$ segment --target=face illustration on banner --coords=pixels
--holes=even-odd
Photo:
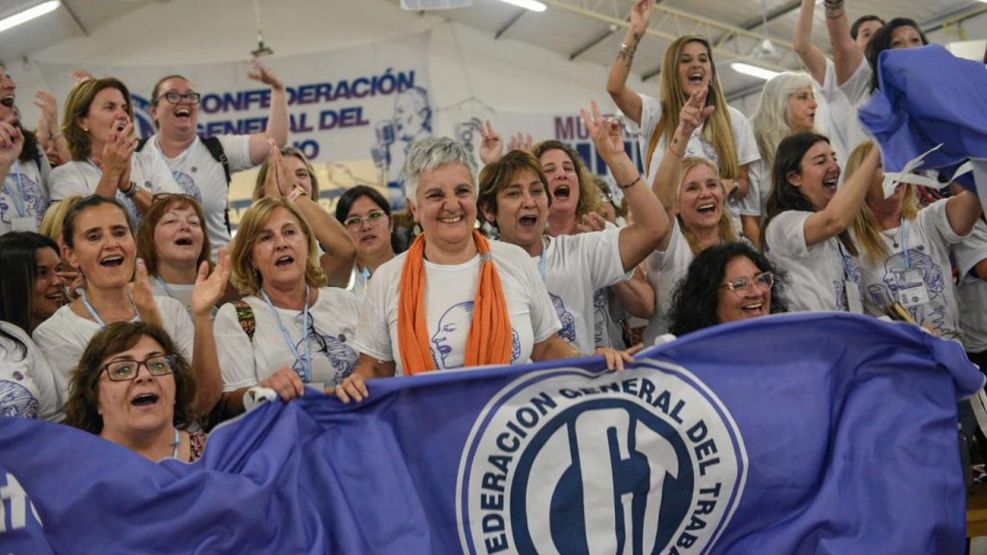
[[[135,122],[135,132],[138,137],[149,137],[156,133],[156,129],[154,124],[154,120],[150,113],[152,106],[149,100],[141,96],[132,93],[131,98]]]
[[[718,398],[687,369],[650,360],[630,377],[621,374],[589,372],[578,368],[559,368],[527,374],[501,389],[478,415],[460,463],[456,503],[463,552],[472,554],[497,552],[590,554],[601,553],[706,553],[726,527],[741,498],[747,470],[747,453],[734,420]]]

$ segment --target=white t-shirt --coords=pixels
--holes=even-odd
[[[982,221],[978,221],[969,237],[951,247],[961,276],[958,284],[956,294],[959,307],[959,321],[962,332],[962,341],[966,350],[972,353],[987,352],[987,282],[971,272],[981,260],[987,259],[987,225]]]
[[[17,345],[6,337],[0,336],[0,417],[14,416],[28,418],[41,418],[49,420],[57,420],[58,408],[61,404],[55,385],[53,372],[46,359],[28,335],[18,327],[7,322],[0,322],[0,328],[19,339],[27,350],[23,355]]]
[[[353,293],[358,302],[358,303],[362,303],[371,274],[361,272],[357,264],[354,263],[346,290]]]
[[[805,238],[805,222],[814,212],[789,210],[776,215],[770,222],[765,232],[766,254],[773,264],[788,273],[789,283],[786,296],[790,311],[851,311],[847,301],[847,287],[848,277],[851,284],[848,294],[856,296],[853,305],[859,305],[860,272],[852,256],[847,253],[837,236],[808,247]]]
[[[153,294],[157,297],[169,297],[181,303],[191,315],[191,301],[194,285],[190,284],[174,284],[165,282],[157,277],[151,277],[150,282]]]
[[[858,145],[871,139],[859,122],[856,105],[848,98],[842,87],[837,84],[835,66],[831,59],[827,58],[824,82],[820,89],[823,98],[828,106],[827,117],[822,126],[824,134],[829,138],[834,149],[841,167],[845,167],[848,157]],[[860,64],[869,68],[866,59]],[[858,68],[856,75],[862,71]],[[852,84],[849,80],[845,85]]]
[[[665,251],[655,251],[649,255],[645,262],[646,266],[647,278],[655,293],[655,309],[643,334],[643,345],[648,346],[653,344],[656,338],[668,332],[669,325],[668,314],[672,300],[672,295],[680,280],[684,278],[694,256],[689,244],[681,230],[678,219],[674,217],[670,235],[669,244]]]
[[[78,363],[90,340],[101,328],[95,321],[76,315],[71,309],[69,304],[58,309],[51,317],[40,324],[33,333],[33,339],[52,367],[60,402],[58,407],[59,415],[58,419],[64,418],[64,403],[67,399],[71,373]],[[191,319],[181,303],[171,298],[155,296],[155,298],[162,320],[164,329],[170,336],[182,355],[191,363],[193,351],[194,331]]]
[[[632,273],[623,271],[619,245],[620,228],[614,227],[602,231],[554,237],[543,236],[543,256],[532,257],[544,279],[547,290],[562,326],[559,335],[582,353],[592,354],[598,341],[603,342],[602,335],[607,335],[608,331],[604,325],[597,336],[596,321],[606,322],[609,318],[605,287],[630,278]]]
[[[70,161],[52,170],[50,188],[52,202],[72,196],[87,196],[95,193],[103,172],[91,161]],[[135,152],[131,159],[131,179],[137,186],[150,191],[152,195],[163,193],[182,193],[162,160],[152,154],[144,152]],[[118,190],[115,197],[126,207],[134,222],[140,222],[142,216],[135,203]]]
[[[0,235],[13,231],[38,231],[49,202],[48,184],[52,168],[42,152],[40,159],[41,166],[34,160],[24,162],[19,160],[14,163],[5,177],[0,190]]]
[[[861,271],[865,312],[877,316],[883,315],[878,301],[885,295],[896,300],[909,311],[918,324],[936,330],[943,338],[957,338],[959,334],[959,319],[949,257],[949,246],[963,240],[950,228],[946,213],[947,199],[942,199],[921,210],[912,222],[903,219],[899,227],[881,232],[882,238],[890,253],[885,261],[876,264],[862,254],[857,260]]]
[[[355,369],[358,356],[353,344],[358,316],[356,299],[350,292],[337,288],[324,287],[319,289],[316,301],[310,306],[308,328],[305,334],[306,344],[302,340],[303,311],[274,307],[276,314],[272,313],[265,300],[254,295],[243,298],[251,307],[255,323],[254,338],[250,339],[244,331],[239,321],[235,305],[228,303],[221,307],[215,319],[214,328],[225,392],[255,385],[284,367],[292,368],[304,379],[306,371],[304,360],[307,352],[311,352],[312,374],[309,383],[318,384],[322,387],[337,386]],[[282,332],[282,324],[292,343],[289,347]],[[292,347],[297,351],[301,358],[296,360]]]
[[[733,138],[737,152],[738,165],[743,166],[761,158],[752,128],[746,116],[734,107],[727,106],[730,115]],[[646,160],[651,139],[662,115],[661,103],[658,99],[641,94],[642,110],[639,145],[642,160]],[[718,155],[713,145],[702,138],[702,127],[695,130],[686,146],[685,156],[703,158],[719,164]],[[662,135],[652,156],[646,179],[650,183],[650,177],[656,174],[667,147],[664,135]]]
[[[481,256],[477,255],[465,263],[453,265],[440,265],[425,261],[425,287],[426,323],[430,332],[430,346],[436,369],[462,368],[472,316],[473,302],[478,284]],[[501,280],[513,331],[512,364],[524,364],[529,361],[533,345],[548,339],[562,327],[535,264],[527,253],[515,245],[491,241],[491,254]],[[407,253],[403,253],[379,267],[370,280],[361,306],[356,345],[358,351],[379,360],[396,362],[396,375],[403,375],[403,367],[399,350],[397,318],[399,301],[400,278]]]
[[[211,257],[216,260],[218,249],[230,243],[230,235],[225,221],[229,187],[222,164],[214,159],[207,148],[197,135],[192,144],[182,153],[174,158],[167,158],[160,149],[156,133],[145,144],[144,150],[158,158],[166,164],[181,190],[199,202],[205,216],[205,228],[209,238],[212,250]],[[252,168],[249,152],[250,135],[217,135],[229,163],[231,173]]]

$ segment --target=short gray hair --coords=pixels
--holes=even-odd
[[[477,169],[477,164],[471,152],[465,146],[451,138],[445,137],[431,137],[417,141],[411,145],[403,168],[406,196],[410,203],[415,203],[420,177],[424,173],[449,164],[460,163],[468,168],[471,178],[471,182],[474,186]]]

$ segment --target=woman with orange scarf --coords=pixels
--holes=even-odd
[[[500,365],[585,356],[559,337],[560,324],[536,265],[520,247],[500,242],[490,242],[476,230],[476,164],[470,151],[450,138],[430,138],[413,144],[404,167],[409,207],[422,232],[408,251],[380,266],[368,284],[354,346],[361,353],[357,368],[335,391],[343,402],[367,398],[366,379],[415,374],[441,369],[487,365]],[[599,348],[611,368],[621,368],[631,354]]]

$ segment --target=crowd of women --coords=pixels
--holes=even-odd
[[[201,455],[209,428],[277,395],[285,400],[319,391],[351,403],[372,396],[374,379],[456,368],[602,355],[610,368],[619,369],[641,348],[664,336],[785,311],[850,311],[907,320],[945,338],[963,340],[972,360],[983,363],[987,354],[987,231],[976,196],[958,187],[941,196],[902,182],[886,196],[879,151],[856,122],[856,109],[879,85],[874,68],[881,50],[925,45],[927,41],[913,20],[867,16],[850,25],[842,0],[825,0],[826,23],[834,54],[832,62],[810,41],[815,0],[804,0],[794,42],[808,72],[785,72],[765,84],[757,112],[749,119],[725,102],[709,40],[683,35],[665,53],[658,96],[637,93],[626,82],[654,10],[654,0],[638,0],[605,86],[625,118],[640,128],[642,172],[624,150],[622,127],[593,104],[581,115],[615,188],[592,176],[576,149],[554,140],[507,149],[492,122],[483,126],[478,166],[473,152],[451,138],[425,138],[409,147],[403,174],[414,235],[409,245],[394,233],[398,217],[375,187],[360,185],[343,192],[332,215],[320,207],[316,172],[302,153],[289,147],[285,87],[273,72],[256,63],[250,77],[272,88],[267,130],[250,136],[198,137],[199,91],[181,75],[164,76],[151,91],[155,135],[137,140],[129,91],[121,80],[81,75],[65,100],[60,120],[54,97],[39,92],[36,102],[43,114],[34,132],[20,121],[13,78],[0,68],[0,412],[5,415],[43,418],[80,427],[156,460],[171,456],[189,462]],[[261,164],[252,201],[231,238],[226,202],[230,173]]]

